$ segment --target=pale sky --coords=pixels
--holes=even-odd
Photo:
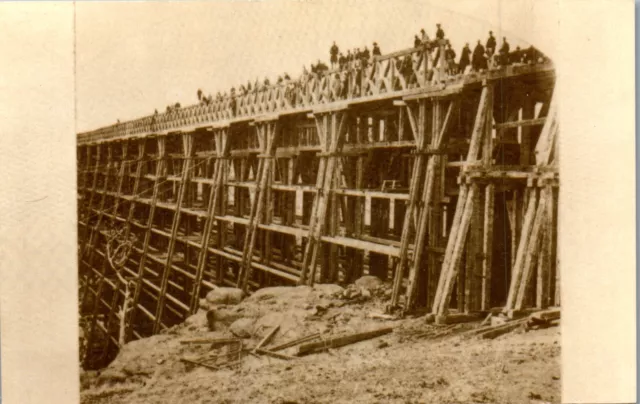
[[[200,87],[206,94],[227,91],[232,87],[267,76],[272,82],[284,71],[297,78],[303,66],[321,59],[327,64],[329,47],[334,39],[342,51],[378,42],[384,54],[413,46],[413,36],[423,27],[432,38],[435,34],[435,23],[440,22],[458,55],[465,41],[473,47],[477,39],[486,40],[489,30],[493,30],[499,45],[505,35],[512,47],[533,44],[552,57],[555,51],[557,26],[557,1],[523,0],[458,0],[442,2],[419,0],[334,0],[315,1],[267,0],[263,1],[151,2],[76,2],[76,75],[77,131],[81,132],[150,114],[156,109],[162,112],[167,105],[179,102],[184,106],[197,103],[196,92]]]

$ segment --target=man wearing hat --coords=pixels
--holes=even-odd
[[[421,29],[421,40],[423,45],[427,45],[428,46],[430,41],[429,38],[424,29]]]
[[[372,55],[375,56],[379,56],[381,55],[381,51],[376,42],[374,42],[373,45]]]
[[[469,45],[469,43],[466,43],[464,48],[463,48],[461,52],[461,56],[459,62],[459,67],[460,73],[464,73],[464,72],[466,68],[470,63],[470,59],[471,51]]]
[[[491,56],[494,54],[496,46],[496,41],[494,36],[493,35],[492,31],[489,31],[489,37],[486,43],[486,51],[489,56]]]
[[[438,23],[436,24],[437,28],[436,37],[437,40],[441,40],[445,38],[445,34],[442,28],[440,23]]]
[[[503,36],[503,43],[501,47],[499,52],[500,54],[500,64],[504,66],[505,65],[509,64],[509,58],[510,46],[507,41],[505,36],[504,38]]]
[[[336,64],[338,62],[338,58],[339,50],[334,40],[333,44],[330,49],[330,62],[333,68]]]

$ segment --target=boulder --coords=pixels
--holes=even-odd
[[[211,328],[214,324],[218,327],[228,327],[234,322],[239,319],[245,317],[252,317],[243,314],[235,309],[239,306],[234,306],[228,307],[224,306],[214,310],[209,310],[207,313],[207,317]]]
[[[320,296],[335,297],[339,296],[343,293],[344,289],[340,286],[335,284],[315,284],[312,289]]]
[[[252,337],[254,331],[255,325],[255,320],[250,318],[240,318],[232,323],[229,329],[231,333],[237,337],[242,338],[248,338]]]
[[[96,385],[100,386],[103,385],[112,385],[126,382],[128,377],[125,372],[119,369],[107,368],[101,372],[96,381]]]
[[[199,310],[195,314],[190,316],[185,320],[184,325],[186,329],[191,330],[196,330],[208,328],[208,312],[203,310]]]
[[[245,294],[243,290],[237,288],[225,287],[218,287],[211,291],[206,295],[206,300],[209,304],[224,305],[234,305],[238,304],[242,301],[245,296]]]
[[[355,281],[355,284],[358,288],[368,290],[374,290],[383,285],[383,281],[377,277],[371,275],[367,275],[361,277]]]

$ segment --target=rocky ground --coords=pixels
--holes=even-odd
[[[81,371],[81,403],[282,403],[532,403],[560,403],[560,327],[528,331],[521,328],[491,340],[470,336],[468,331],[477,327],[479,322],[445,326],[426,323],[424,317],[391,319],[381,315],[389,298],[389,287],[374,279],[365,279],[347,289],[334,285],[264,288],[245,299],[233,293],[212,293],[201,304],[201,310],[182,324],[153,337],[128,343],[113,362],[101,371]],[[379,337],[323,352],[287,360],[248,354],[275,326],[280,326],[267,348],[319,331],[323,338],[393,326],[393,332]],[[186,343],[195,339],[215,339],[219,338],[241,339],[245,353],[235,365],[216,370],[183,362],[181,357],[200,361],[207,355],[229,353],[231,345],[212,349],[210,345]],[[278,353],[294,356],[298,348],[292,347]]]

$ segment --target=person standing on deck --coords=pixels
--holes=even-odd
[[[504,66],[508,65],[509,63],[509,55],[510,47],[506,39],[506,37],[503,37],[503,43],[501,47],[499,52],[500,54],[500,64]]]
[[[420,37],[419,39],[418,35],[415,35],[414,40],[414,48],[416,48],[420,47],[422,43]]]
[[[427,48],[428,51],[430,47],[430,40],[424,29],[421,29],[421,39],[422,45],[426,46]]]
[[[456,74],[456,69],[455,62],[456,54],[454,50],[452,49],[451,45],[447,40],[447,47],[445,51],[445,58],[448,71],[448,74],[452,75]]]
[[[486,46],[486,51],[490,58],[495,52],[496,46],[496,41],[492,31],[489,31],[489,38],[487,39]]]
[[[339,68],[342,69],[340,70],[344,69],[347,62],[347,59],[341,52],[338,59]]]
[[[371,57],[370,52],[367,46],[365,46],[364,51],[362,53],[362,58],[366,61],[368,61],[370,58]]]
[[[372,52],[373,56],[381,56],[381,51],[377,43],[375,41],[373,44],[373,48]]]
[[[442,40],[445,38],[445,34],[442,28],[440,23],[437,23],[436,26],[437,26],[436,39],[437,40]]]
[[[485,49],[481,44],[479,39],[476,46],[474,49],[472,57],[472,67],[474,71],[479,71],[486,68],[487,63],[485,55]]]
[[[338,60],[338,58],[339,50],[334,40],[333,44],[330,49],[330,61],[332,68],[337,64]]]
[[[465,71],[467,67],[470,63],[470,57],[471,53],[468,42],[466,43],[461,52],[461,56],[458,65],[460,73],[464,74]]]

